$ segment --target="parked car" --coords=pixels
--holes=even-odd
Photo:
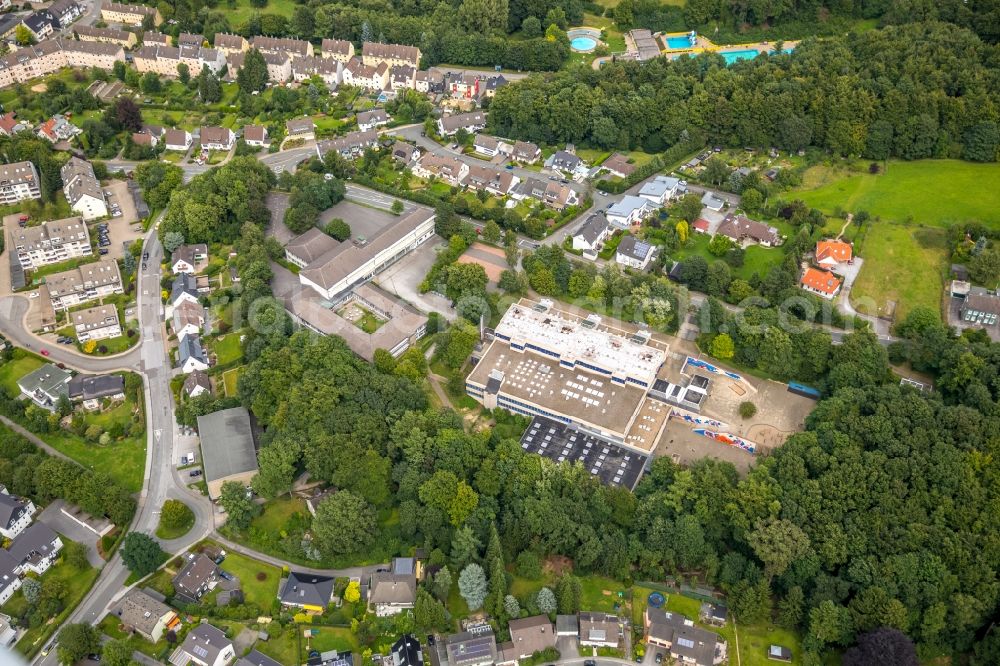
[[[662,663],[663,659],[663,654],[658,652],[655,658],[655,662],[658,664]]]
[[[143,260],[148,260],[149,256],[149,252],[147,251],[146,250],[143,254]]]
[[[194,478],[201,476],[203,472],[199,469],[195,469],[197,470],[193,470],[189,473],[189,477]]]
[[[99,254],[102,255],[107,255],[109,251],[105,248],[101,247],[103,248],[99,248]]]

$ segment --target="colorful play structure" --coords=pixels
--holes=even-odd
[[[755,454],[756,446],[754,443],[739,437],[731,433],[718,432],[702,428],[692,430],[694,433],[708,438],[724,444],[738,448],[751,454]]]

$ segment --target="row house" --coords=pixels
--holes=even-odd
[[[288,38],[277,38],[261,36],[255,36],[250,43],[251,47],[257,49],[262,52],[282,52],[287,53],[291,56],[313,56],[314,52],[312,44],[307,41]]]
[[[455,134],[458,130],[463,129],[470,133],[478,132],[486,127],[487,119],[487,114],[483,111],[473,111],[475,112],[447,115],[442,117],[437,121],[439,133],[443,136],[449,136]]]
[[[469,173],[469,165],[453,157],[426,154],[412,170],[414,175],[423,178],[435,177],[454,186],[462,185]]]
[[[30,160],[8,164],[0,165],[0,204],[9,205],[27,199],[40,199],[40,179],[35,165]]]
[[[374,66],[369,66],[355,58],[350,61],[342,68],[342,84],[372,91],[381,91],[385,89],[388,83],[389,64],[383,63]]]
[[[243,36],[224,33],[217,33],[214,38],[214,48],[222,52],[227,56],[238,53],[244,53],[249,50],[249,43]]]
[[[80,216],[45,222],[37,226],[20,228],[10,234],[22,268],[27,270],[93,254],[88,230]]]
[[[267,68],[269,81],[282,83],[291,80],[293,73],[291,58],[287,52],[261,52]],[[236,52],[226,56],[228,71],[227,77],[231,80],[236,80],[239,69],[243,66],[246,56],[246,52]]]
[[[117,23],[137,26],[141,26],[147,18],[151,18],[154,26],[160,25],[163,21],[162,15],[156,8],[144,5],[129,5],[110,2],[104,2],[101,7],[101,18],[108,23]]]
[[[155,45],[141,47],[135,54],[133,59],[136,69],[140,73],[152,72],[160,76],[169,77],[178,77],[177,67],[181,64],[186,64],[192,77],[198,76],[204,67],[214,73],[221,72],[226,65],[226,61],[222,53],[215,49],[196,46],[183,46],[175,47]]]
[[[46,284],[53,307],[67,309],[76,305],[114,294],[123,294],[121,275],[116,261],[109,258],[46,277]]]
[[[464,184],[471,189],[477,190],[484,190],[496,196],[507,196],[521,180],[507,170],[499,170],[489,167],[477,165],[471,165],[468,170],[468,174]]]
[[[30,573],[40,575],[47,571],[55,561],[63,546],[60,536],[44,523],[36,522],[27,528],[5,549],[0,549],[0,604],[6,602],[21,585],[23,577]]]
[[[294,57],[291,63],[292,78],[297,82],[303,82],[315,76],[320,77],[329,90],[334,90],[340,85],[342,61],[312,56]]]
[[[348,159],[356,158],[370,148],[378,149],[378,134],[374,131],[359,131],[349,133],[336,139],[317,142],[317,155],[322,160],[328,152],[336,152]]]
[[[323,39],[321,46],[321,56],[325,59],[331,59],[345,64],[355,56],[355,49],[353,43],[347,40],[327,39]]]
[[[417,71],[415,67],[408,65],[396,65],[389,68],[389,86],[394,92],[403,89],[415,89],[415,79]]]
[[[119,45],[71,40],[47,40],[35,45],[27,46],[0,58],[0,87],[5,87],[50,74],[65,67],[94,68],[110,71],[116,61],[125,61],[124,49]]]
[[[82,343],[92,340],[101,340],[121,336],[122,332],[117,310],[114,305],[100,305],[94,307],[78,310],[70,313],[71,322],[75,329],[78,341]]]
[[[373,67],[383,64],[389,66],[408,65],[419,69],[421,54],[418,47],[394,44],[384,44],[372,42],[364,42],[362,48],[362,60],[365,65]]]
[[[136,46],[137,42],[135,33],[126,31],[109,28],[98,28],[90,26],[82,25],[74,29],[80,41],[99,42],[119,45],[126,49],[130,49]]]
[[[172,38],[158,31],[144,31],[141,35],[141,42],[145,45],[151,45],[172,46]]]
[[[426,70],[418,71],[415,73],[414,87],[417,92],[429,94],[439,94],[444,92],[444,76],[439,72]]]

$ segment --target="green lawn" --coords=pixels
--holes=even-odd
[[[195,518],[193,512],[191,512],[187,521],[183,524],[175,527],[164,525],[162,515],[156,530],[156,537],[168,540],[179,538],[188,532],[194,526]]]
[[[745,251],[743,267],[731,269],[733,277],[748,280],[756,273],[762,277],[766,275],[772,266],[780,264],[784,258],[784,251],[780,248],[767,248],[756,245],[750,245]],[[708,246],[711,239],[707,234],[697,233],[691,233],[686,244],[682,247],[669,253],[670,258],[677,261],[696,255],[701,255],[709,264],[720,259],[708,251]],[[674,224],[671,219],[667,224]]]
[[[270,500],[265,504],[263,512],[252,521],[251,527],[272,532],[280,532],[295,513],[306,515],[308,511],[305,500],[298,498],[286,498]]]
[[[255,603],[264,609],[269,609],[276,596],[281,573],[280,569],[271,565],[234,552],[229,552],[221,565],[222,569],[235,575],[240,579],[247,603]],[[264,580],[258,580],[258,573],[264,573]]]
[[[923,305],[939,312],[944,281],[943,273],[947,264],[948,250],[945,231],[933,228],[915,228],[881,222],[874,222],[855,252],[864,259],[864,264],[852,291],[851,302],[860,312],[885,315],[888,301],[896,301],[894,317],[899,322],[914,306]]]
[[[242,357],[242,353],[240,341],[240,334],[237,330],[225,335],[219,336],[213,339],[210,344],[211,350],[215,353],[217,365],[226,366],[238,362]]]
[[[301,629],[297,626],[292,626],[285,629],[280,633],[275,635],[268,626],[270,637],[268,641],[258,641],[254,646],[257,650],[283,664],[293,664],[302,663],[299,651],[299,636]],[[278,625],[273,625],[276,631]]]
[[[17,397],[21,393],[16,383],[19,378],[46,364],[41,358],[19,349],[13,352],[13,358],[0,366],[0,384],[10,397]]]
[[[235,28],[239,28],[244,23],[254,14],[275,14],[290,18],[296,5],[292,0],[269,0],[264,8],[255,7],[249,0],[237,0],[234,9],[230,9],[231,5],[227,5],[219,8],[226,13],[230,24]]]
[[[45,644],[71,612],[80,602],[92,586],[100,571],[87,565],[85,569],[80,569],[72,567],[61,560],[42,576],[44,580],[61,580],[66,590],[66,595],[63,600],[64,608],[51,622],[28,630],[15,646],[19,652],[30,657],[37,653]],[[17,597],[24,599],[20,589],[8,603],[12,604]]]
[[[974,163],[955,160],[921,160],[909,162],[890,161],[884,174],[870,175],[864,165],[858,164],[858,171],[822,166],[811,167],[805,174],[803,187],[790,195],[826,212],[832,212],[838,207],[846,211],[867,210],[871,215],[898,222],[911,220],[917,223],[945,227],[953,223],[975,220],[1000,230],[1000,187],[983,187],[987,183],[1000,183],[1000,163]]]
[[[226,397],[235,397],[238,391],[237,384],[239,376],[242,371],[242,366],[241,366],[225,371],[223,374],[223,383]]]
[[[322,626],[310,628],[317,634],[307,639],[303,636],[301,661],[305,661],[310,650],[322,652],[335,649],[339,652],[360,652],[359,644],[355,635],[347,628]],[[300,630],[306,628],[300,626]]]

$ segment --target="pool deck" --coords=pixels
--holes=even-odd
[[[666,39],[676,37],[687,37],[688,33],[659,33],[654,36],[662,46],[661,51],[664,55],[678,55],[689,54],[693,55],[704,52],[713,52],[737,50],[754,50],[760,53],[768,53],[774,49],[774,43],[765,41],[752,43],[718,45],[702,35],[696,35],[696,45],[689,48],[670,48]],[[795,47],[800,41],[786,41],[782,42],[783,50]]]

